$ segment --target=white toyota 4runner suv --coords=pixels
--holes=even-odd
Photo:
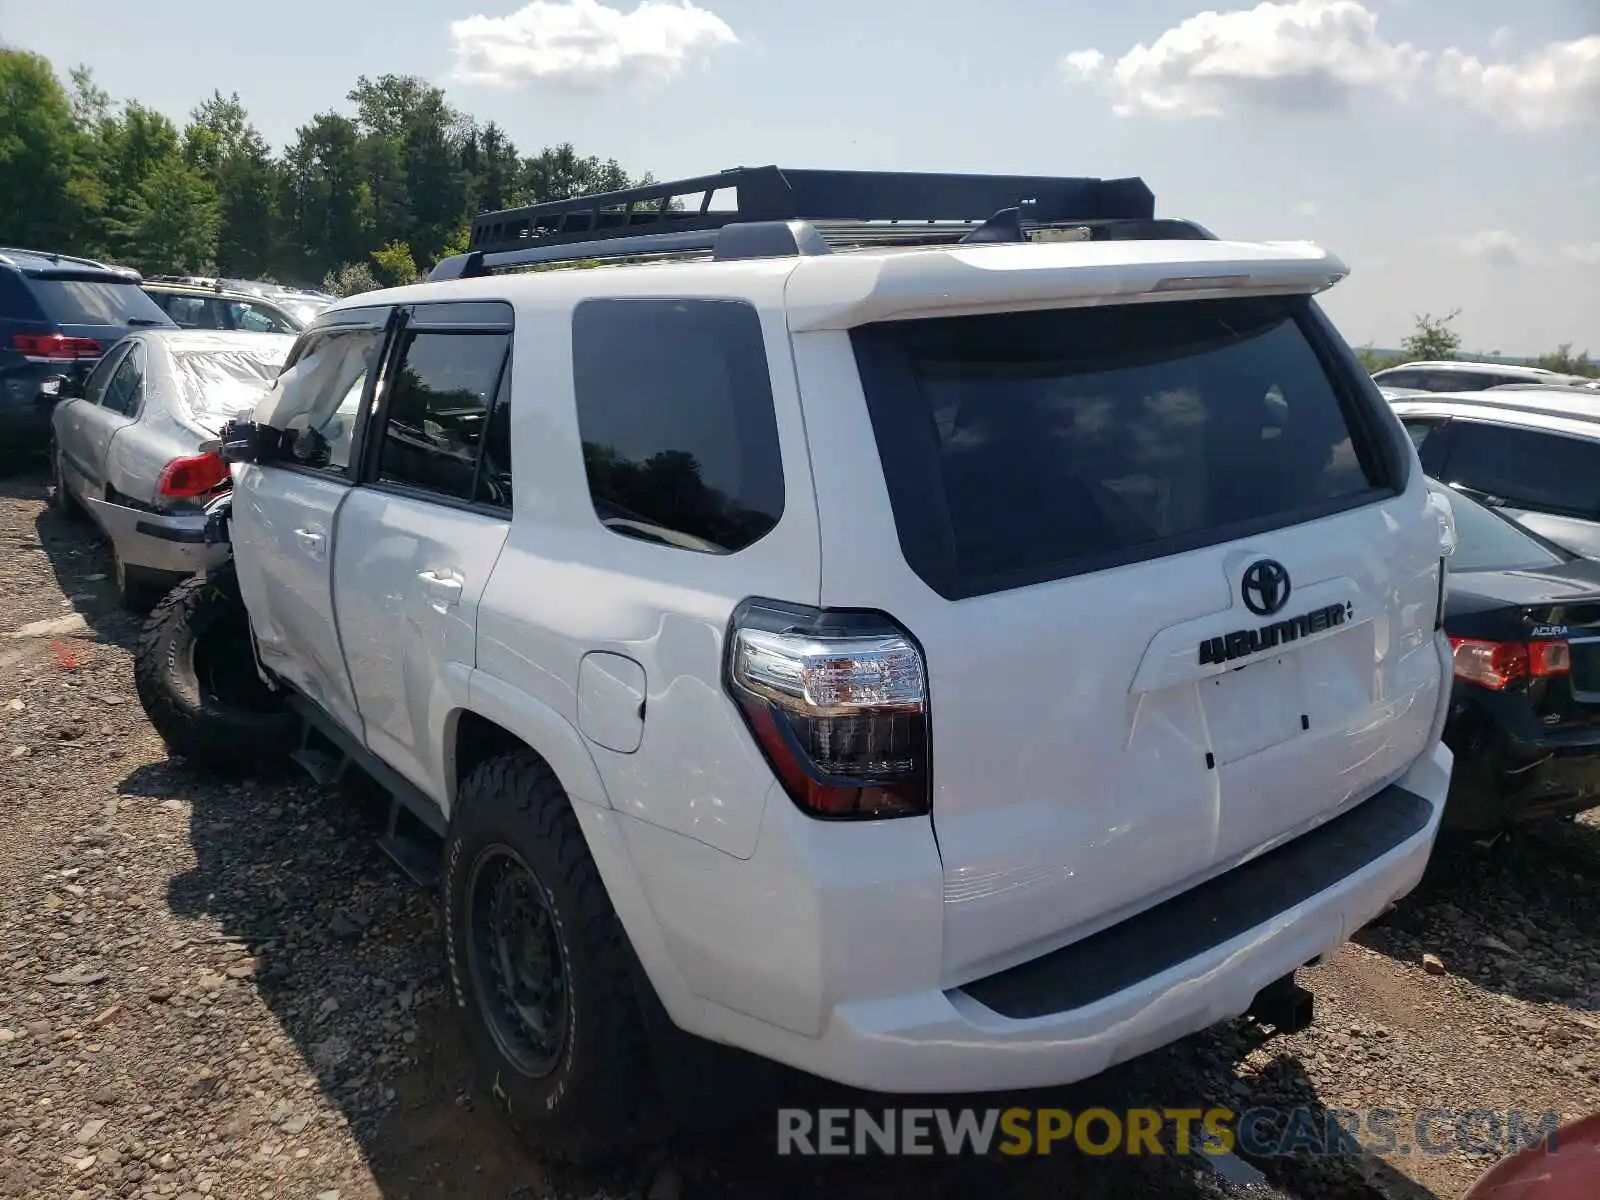
[[[140,695],[171,751],[202,766],[239,771],[291,753],[323,780],[345,761],[369,770],[397,799],[388,847],[421,877],[426,866],[400,815],[436,834],[450,971],[488,1086],[548,1150],[581,1156],[616,1144],[649,1094],[648,1010],[682,1031],[845,1083],[885,1092],[975,1091],[1072,1082],[1239,1013],[1293,1028],[1310,1015],[1293,975],[1416,885],[1430,853],[1452,769],[1441,735],[1452,669],[1439,611],[1453,529],[1430,495],[1409,438],[1313,299],[1347,271],[1314,245],[1229,242],[1155,212],[1141,181],[753,170],[479,216],[469,253],[441,263],[428,283],[349,298],[315,318],[259,409],[224,435],[234,480],[211,529],[232,542],[231,564],[172,593],[145,630]],[[609,270],[513,270],[614,257]]]

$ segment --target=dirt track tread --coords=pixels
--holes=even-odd
[[[532,1120],[526,1110],[508,1112],[517,1130],[543,1153],[577,1163],[590,1162],[629,1146],[639,1138],[640,1119],[654,1091],[644,1024],[630,967],[633,953],[591,856],[568,797],[546,763],[530,750],[494,757],[476,767],[460,787],[457,815],[464,836],[500,825],[548,848],[545,855],[528,845],[516,846],[543,875],[553,860],[555,877],[541,880],[557,899],[556,923],[568,957],[586,963],[587,993],[572,1004],[572,1058],[581,1060],[562,1091],[569,1093],[558,1111],[545,1110]],[[459,837],[452,837],[442,881],[447,919],[454,923],[452,887],[459,871]],[[516,812],[515,822],[496,821],[498,814]]]
[[[194,577],[178,585],[157,604],[141,629],[135,653],[135,690],[149,719],[171,753],[216,774],[238,776],[249,774],[293,749],[299,722],[287,709],[281,714],[249,714],[211,702],[197,689],[195,701],[178,693],[174,685],[175,645],[197,639],[224,608],[241,603],[232,587],[232,572],[222,572],[210,578]]]

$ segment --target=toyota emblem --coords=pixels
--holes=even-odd
[[[1276,613],[1282,609],[1289,599],[1291,592],[1290,580],[1286,570],[1277,560],[1261,559],[1250,565],[1244,573],[1241,586],[1241,596],[1246,607],[1255,615],[1265,617]]]

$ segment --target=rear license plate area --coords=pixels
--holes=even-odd
[[[1210,748],[1219,765],[1233,762],[1292,738],[1302,732],[1302,684],[1298,656],[1287,655],[1266,659],[1201,682],[1200,686]]]
[[[1336,634],[1288,647],[1246,666],[1202,681],[1199,686],[1212,753],[1219,765],[1234,762],[1309,732],[1345,726],[1372,706],[1379,687],[1372,622],[1342,628]]]

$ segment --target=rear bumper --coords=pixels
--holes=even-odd
[[[1447,729],[1446,739],[1458,752],[1460,765],[1454,774],[1443,827],[1464,832],[1486,832],[1541,818],[1582,812],[1600,805],[1600,740],[1586,730],[1582,739],[1564,738],[1532,741],[1520,739],[1472,711],[1458,715]]]
[[[149,574],[182,578],[216,565],[227,556],[228,546],[208,545],[205,539],[206,516],[204,512],[173,514],[152,513],[92,499],[90,505],[98,522],[112,541],[124,565]]]
[[[51,431],[51,419],[54,408],[53,402],[40,402],[32,390],[31,380],[8,377],[0,386],[0,452],[42,452],[48,447]]]
[[[789,906],[785,924],[771,931],[750,928],[760,917],[758,899],[732,922],[744,927],[736,949],[759,961],[763,942],[795,945],[796,926],[854,911],[855,920],[837,924],[807,956],[823,976],[813,984],[822,1002],[814,1034],[782,1016],[805,1011],[801,1005],[785,1008],[769,990],[781,977],[744,978],[744,989],[728,987],[732,963],[711,971],[707,944],[690,945],[691,930],[673,921],[671,905],[652,905],[663,919],[660,935],[634,939],[670,1013],[686,1029],[846,1084],[877,1091],[911,1093],[1001,1090],[1072,1083],[1246,1011],[1261,989],[1338,946],[1419,882],[1429,859],[1449,788],[1452,755],[1436,742],[1390,790],[1387,813],[1359,827],[1338,827],[1361,809],[1308,834],[1301,860],[1245,865],[1165,905],[1051,955],[980,981],[891,992],[874,988],[911,967],[930,938],[904,906],[922,902],[916,881],[884,862],[875,883],[832,911],[824,872],[819,913]],[[1264,906],[1251,900],[1261,881],[1270,879],[1279,901]],[[651,944],[660,945],[672,962],[652,964]],[[673,994],[676,980],[695,995]]]

